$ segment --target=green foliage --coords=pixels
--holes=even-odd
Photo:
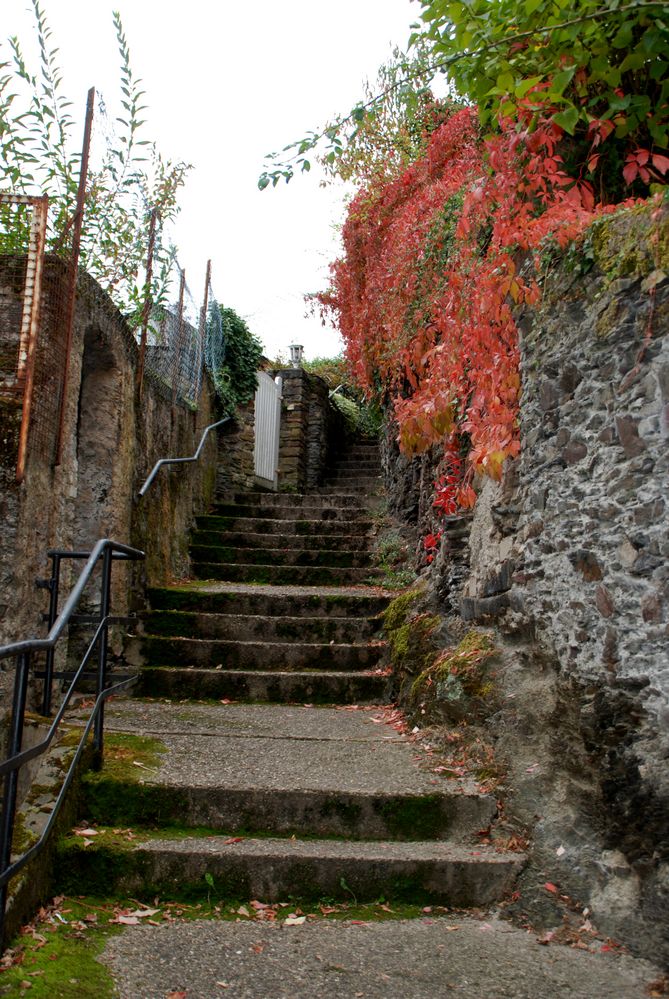
[[[430,135],[448,113],[450,105],[435,100],[429,85],[434,75],[429,48],[418,39],[411,54],[405,53],[395,46],[391,59],[380,67],[373,85],[365,81],[363,100],[352,113],[349,127],[343,127],[343,120],[336,118],[326,126],[325,136],[337,136],[330,146],[317,157],[328,175],[361,183],[379,182],[396,175],[423,153]]]
[[[409,547],[401,532],[395,528],[385,528],[376,540],[373,551],[374,557],[378,565],[384,572],[384,577],[381,584],[385,589],[398,590],[404,590],[415,581],[416,575],[411,563]]]
[[[100,164],[89,171],[81,241],[81,263],[100,283],[132,321],[139,321],[148,291],[141,276],[147,253],[149,220],[154,209],[158,212],[151,297],[154,303],[162,302],[174,251],[164,237],[164,226],[178,213],[177,196],[190,168],[186,163],[166,161],[153,143],[143,137],[144,92],[132,70],[128,45],[119,14],[114,11],[113,20],[120,56],[121,115],[115,119],[115,136],[104,149]],[[38,73],[29,70],[18,37],[9,38],[7,59],[0,48],[0,186],[19,194],[48,194],[51,207],[47,248],[54,253],[66,246],[72,229],[80,161],[80,136],[75,134],[70,103],[63,94],[62,75],[48,22],[39,0],[32,0],[40,58]],[[20,224],[13,235],[18,250],[25,245],[25,234]],[[0,223],[9,230],[10,216],[4,212]],[[99,100],[94,114],[104,114]]]
[[[251,333],[245,321],[231,308],[222,308],[217,305],[223,332],[223,341],[225,345],[225,356],[222,364],[214,374],[214,381],[224,415],[233,415],[238,406],[245,405],[253,398],[257,385],[257,374],[263,350],[262,344],[255,335]],[[214,321],[215,317],[210,317],[210,321]]]
[[[436,65],[441,65],[458,91],[477,104],[482,122],[493,128],[499,115],[518,118],[520,110],[529,106],[538,114],[549,112],[556,126],[585,143],[583,149],[576,151],[574,167],[603,176],[605,164],[616,147],[629,151],[637,147],[666,149],[669,141],[669,20],[666,3],[641,1],[621,4],[618,0],[511,0],[421,0],[423,27],[412,37],[423,52],[426,42],[431,48]],[[648,165],[649,180],[660,180],[664,165],[661,159],[659,168]],[[637,177],[631,166],[626,179],[629,183]]]
[[[353,384],[347,360],[343,354],[332,358],[324,357],[318,357],[302,363],[304,370],[321,378],[328,384],[329,388],[333,390],[341,386],[349,386]]]

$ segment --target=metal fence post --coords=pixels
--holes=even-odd
[[[24,719],[27,695],[30,663],[30,653],[24,652],[17,655],[16,671],[9,745],[9,758],[13,757],[21,751],[22,746]],[[5,779],[2,820],[0,827],[0,869],[3,874],[10,865],[19,776],[17,768],[9,772]],[[0,889],[0,945],[3,937],[8,885],[4,884]]]
[[[111,593],[111,571],[113,555],[112,549],[109,545],[104,551],[102,569],[100,616],[101,621],[108,617],[110,609]],[[98,664],[96,694],[97,698],[106,689],[107,679],[108,625],[104,624],[100,634],[98,650]],[[104,715],[104,702],[101,702],[94,724],[94,740],[93,744],[97,755],[101,758],[103,750]]]
[[[62,454],[67,392],[72,344],[79,257],[84,211],[94,106],[95,88],[91,88],[88,93],[85,127],[73,230],[71,254],[68,272],[68,293],[65,317],[66,338],[65,357],[58,424],[55,465],[60,465]]]
[[[145,283],[146,293],[143,305],[142,314],[141,334],[137,375],[137,387],[140,398],[142,393],[148,328],[152,305],[152,291],[151,287],[155,246],[157,215],[157,210],[154,206],[151,213],[147,254]]]
[[[50,556],[52,560],[52,571],[48,586],[50,591],[49,608],[47,622],[47,631],[50,631],[58,615],[58,607],[61,558],[59,554],[55,553]],[[46,717],[50,716],[51,712],[53,672],[54,668],[55,650],[51,648],[46,652],[42,702],[42,714]]]
[[[177,323],[177,335],[176,352],[174,368],[172,394],[172,406],[174,407],[176,403],[181,375],[184,334],[184,328],[183,313],[185,289],[185,270],[180,270],[180,284]]]

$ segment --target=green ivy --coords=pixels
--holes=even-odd
[[[248,403],[253,398],[257,385],[257,373],[263,353],[262,343],[249,329],[245,321],[231,308],[214,306],[219,312],[225,350],[224,362],[214,373],[214,380],[217,392],[224,415],[233,415],[237,408]],[[217,317],[210,316],[210,322],[215,322]]]

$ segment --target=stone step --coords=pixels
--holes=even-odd
[[[370,475],[366,476],[351,474],[334,473],[327,476],[323,484],[327,486],[338,486],[344,494],[353,486],[359,487],[360,489],[367,488],[371,490],[381,487],[383,483],[380,475]]]
[[[255,534],[233,531],[204,531],[193,532],[192,538],[198,543],[218,547],[245,548],[265,548],[270,544],[275,549],[325,550],[366,551],[371,541],[364,535],[343,535],[324,536],[287,534],[277,535]]]
[[[144,632],[154,635],[191,637],[243,641],[297,642],[330,643],[358,643],[371,639],[380,632],[381,622],[378,618],[352,617],[297,617],[238,614],[216,614],[188,611],[151,611],[143,617]]]
[[[151,608],[212,613],[235,613],[239,614],[296,617],[338,617],[346,615],[361,617],[373,617],[384,611],[392,597],[364,588],[331,590],[311,587],[291,588],[283,591],[269,586],[260,587],[252,585],[200,584],[196,583],[180,587],[154,588],[148,589],[148,598]]]
[[[305,669],[344,671],[370,669],[378,665],[385,647],[383,643],[340,643],[249,641],[172,636],[146,634],[129,640],[126,645],[126,660],[133,665],[173,666],[199,668],[254,669],[276,669],[282,671]]]
[[[261,505],[265,507],[278,507],[291,505],[305,509],[318,509],[328,505],[331,501],[327,498],[314,493],[298,494],[255,492],[237,493],[224,493],[217,496],[215,506],[221,504],[240,504]],[[343,496],[340,504],[334,503],[334,505],[353,507],[357,506],[359,502],[355,497]]]
[[[487,827],[497,812],[494,796],[482,793],[475,782],[441,775],[433,770],[436,762],[374,712],[297,706],[181,703],[118,698],[109,703],[106,712],[105,756],[101,769],[82,776],[83,814],[87,820],[125,828],[129,825],[197,827],[220,831],[358,839],[437,840],[476,842],[476,831]]]
[[[204,542],[200,533],[195,532],[190,548],[191,559],[198,562],[232,563],[248,565],[302,566],[352,568],[370,568],[378,563],[369,551],[347,551],[343,549],[321,549],[301,550],[297,548],[284,549],[267,545],[263,548],[244,547],[240,548],[223,547]]]
[[[71,837],[63,849],[60,866],[63,872],[57,890],[65,894],[116,895],[233,899],[262,899],[265,903],[325,898],[369,901],[384,897],[389,900],[428,901],[455,908],[485,907],[507,895],[526,858],[518,854],[504,854],[489,848],[466,847],[431,841],[404,843],[388,841],[359,842],[270,838],[243,838],[239,843],[230,835],[191,836],[157,836],[120,843],[118,832],[101,828],[90,847],[83,847],[81,837]]]
[[[333,504],[324,504],[306,507],[298,504],[286,503],[279,505],[224,504],[216,503],[212,509],[213,516],[243,518],[255,518],[277,520],[288,522],[293,521],[308,520],[317,522],[326,521],[347,521],[359,519],[364,519],[367,512],[364,506],[351,504],[352,496],[347,496],[348,502],[340,506]]]
[[[381,474],[381,463],[377,455],[377,459],[342,459],[338,461],[331,466],[331,471],[341,471],[346,472],[350,470],[365,473],[366,471],[370,474]]]
[[[138,694],[149,697],[184,699],[248,701],[279,704],[322,704],[333,705],[372,704],[384,702],[388,696],[389,678],[381,673],[363,672],[328,672],[316,670],[292,671],[264,670],[186,669],[175,667],[143,667],[138,683]]]
[[[364,584],[374,579],[382,579],[384,575],[382,571],[374,568],[339,568],[319,566],[246,565],[233,563],[193,562],[192,571],[196,578],[207,580],[219,580],[231,582],[244,582],[283,585],[308,585],[315,586]]]
[[[350,519],[322,520],[307,519],[299,520],[289,520],[208,515],[196,517],[197,528],[205,530],[245,532],[251,534],[280,534],[292,533],[297,536],[311,536],[316,535],[339,536],[348,535],[363,536],[371,533],[374,526],[372,521],[355,518]]]

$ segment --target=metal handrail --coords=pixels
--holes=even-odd
[[[59,574],[55,570],[48,588],[52,589],[48,636],[42,639],[37,638],[16,642],[0,647],[0,661],[14,655],[17,661],[14,687],[8,758],[0,766],[0,776],[5,776],[2,817],[0,827],[0,943],[3,935],[7,898],[8,883],[45,845],[75,774],[89,734],[94,729],[94,749],[100,754],[103,748],[104,704],[109,696],[133,682],[134,676],[111,686],[107,686],[107,661],[108,627],[113,618],[110,612],[112,562],[116,559],[133,560],[145,559],[144,552],[108,539],[100,539],[90,552],[49,551],[56,568],[61,558],[88,558],[60,613],[52,620],[57,607]],[[98,655],[96,700],[48,821],[38,841],[12,863],[11,854],[17,805],[18,771],[23,765],[47,751],[65,714],[77,684],[97,647]],[[50,656],[72,617],[100,559],[102,564],[100,619],[98,625],[47,734],[40,744],[22,751],[23,732],[29,680],[31,654],[44,651]],[[50,703],[50,688],[53,676],[53,669],[46,669],[44,676],[45,689],[43,703]]]
[[[226,417],[206,427],[203,433],[197,449],[194,455],[189,457],[169,458],[160,459],[154,466],[148,477],[139,491],[139,497],[142,498],[148,490],[160,468],[164,465],[169,464],[178,464],[194,462],[198,460],[209,432],[219,426],[229,421],[232,417]]]

